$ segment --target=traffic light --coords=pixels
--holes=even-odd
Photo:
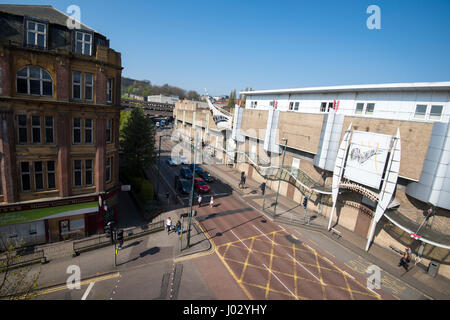
[[[114,223],[115,222],[111,221],[110,222],[109,221],[105,227],[105,233],[109,234],[109,235],[111,239],[111,243],[114,243]]]
[[[306,197],[304,197],[303,202],[303,208],[306,209],[307,208],[308,198]]]
[[[265,196],[266,184],[267,183],[262,183],[260,186],[260,188],[263,196],[264,194]]]

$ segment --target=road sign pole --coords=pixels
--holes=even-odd
[[[161,147],[161,143],[162,135],[160,135],[159,138],[159,149],[158,153],[157,168],[158,173],[157,174],[157,186],[156,195],[158,202],[159,200],[159,193],[160,169],[160,161]]]
[[[276,216],[276,212],[278,201],[279,193],[281,182],[282,172],[284,168],[284,163],[286,151],[288,139],[286,138],[282,138],[283,141],[285,141],[285,145],[283,154],[282,165],[280,169],[280,173],[278,181],[278,188],[276,196],[274,211],[274,212],[273,216],[275,217]]]
[[[117,265],[117,259],[116,261],[117,255],[116,241],[117,235],[116,236],[116,231],[115,229],[113,234],[114,238],[114,267],[118,266]]]
[[[190,241],[191,223],[193,209],[194,193],[195,173],[196,159],[196,149],[195,147],[197,135],[194,127],[194,134],[195,136],[193,146],[194,144],[194,156],[192,184],[191,192],[189,221],[187,239],[187,248],[191,247],[190,246]]]

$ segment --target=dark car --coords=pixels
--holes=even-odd
[[[198,176],[207,182],[213,182],[214,180],[214,178],[210,175],[211,174],[207,172],[202,170],[202,171],[197,173]]]
[[[180,179],[177,175],[176,177],[176,189],[180,191],[181,193],[185,194],[189,194],[191,190],[192,186],[191,182],[185,179]]]
[[[191,179],[193,178],[193,174],[192,174],[191,170],[190,170],[187,168],[183,168],[181,169],[180,170],[180,176],[185,179]]]
[[[195,164],[195,171],[196,175],[203,171],[203,169],[198,165],[200,164]],[[189,167],[192,172],[193,172],[194,168],[194,164],[190,164]]]

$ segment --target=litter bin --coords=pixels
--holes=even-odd
[[[428,268],[428,274],[433,277],[435,277],[436,276],[440,265],[439,263],[435,261],[431,261]]]

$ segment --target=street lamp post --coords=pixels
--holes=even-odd
[[[191,191],[190,204],[189,224],[188,225],[187,244],[187,248],[191,247],[190,246],[190,239],[191,223],[192,215],[193,209],[192,211],[193,206],[194,192],[195,174],[196,160],[196,147],[197,135],[195,132],[195,138],[193,142],[194,150],[193,172],[192,183]]]
[[[160,163],[161,145],[161,141],[162,137],[170,137],[170,135],[160,135],[159,138],[159,150],[158,154],[157,169],[158,170],[157,177],[157,188],[156,195],[159,202],[159,194],[160,170]]]
[[[287,143],[288,139],[286,138],[282,138],[282,142],[283,140],[285,143],[283,154],[282,165],[280,170],[279,181],[278,179],[279,184],[278,185],[278,189],[277,191],[275,204],[274,211],[274,217],[276,216],[276,212],[278,201],[279,191],[280,189],[282,172],[284,167],[285,154],[286,154]]]

